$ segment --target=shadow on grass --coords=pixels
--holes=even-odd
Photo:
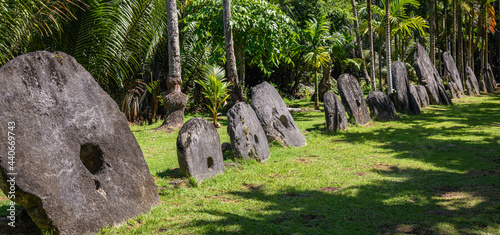
[[[471,234],[481,233],[500,234],[500,133],[495,133],[480,131],[500,125],[500,107],[498,103],[485,101],[480,103],[463,103],[452,106],[434,106],[422,115],[405,118],[398,121],[404,124],[403,127],[388,127],[364,133],[339,133],[348,143],[359,144],[369,140],[381,143],[381,148],[391,152],[399,159],[410,159],[435,165],[433,170],[401,167],[397,165],[378,164],[373,166],[371,170],[358,175],[362,177],[367,174],[377,174],[386,178],[382,180],[375,180],[365,185],[341,188],[336,185],[331,187],[308,190],[303,190],[292,187],[277,191],[267,192],[264,184],[252,189],[230,192],[243,200],[259,201],[266,205],[263,209],[245,208],[247,212],[233,213],[220,210],[202,210],[197,212],[206,213],[217,217],[212,220],[199,220],[188,225],[204,227],[207,234],[221,233],[221,228],[231,228],[237,231],[224,233],[271,234]],[[500,100],[500,96],[492,94],[491,99],[495,101]],[[442,141],[439,136],[453,137]],[[296,117],[307,118],[307,113]],[[443,122],[450,122],[449,125],[439,125]],[[313,129],[320,129],[319,125]],[[474,137],[481,137],[480,141]]]

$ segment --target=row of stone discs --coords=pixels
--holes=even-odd
[[[285,146],[299,147],[306,145],[305,139],[295,123],[285,104],[274,87],[265,81],[252,89],[252,101],[251,106],[242,102],[236,104],[228,111],[227,115],[229,124],[227,130],[231,140],[231,145],[233,156],[247,160],[253,159],[262,162],[270,158],[269,141],[276,141]],[[214,126],[203,118],[193,118],[184,124],[179,133],[177,140],[177,154],[181,172],[191,176],[201,181],[224,172],[222,149],[218,133]]]
[[[58,234],[86,234],[99,232],[102,227],[121,223],[142,213],[148,212],[152,206],[160,203],[156,185],[152,177],[136,139],[129,129],[126,118],[109,95],[101,89],[94,79],[72,56],[59,52],[38,51],[18,56],[0,68],[0,124],[0,130],[3,140],[7,140],[7,133],[11,132],[15,143],[14,159],[10,161],[7,154],[0,154],[0,187],[7,196],[10,190],[10,183],[6,180],[15,179],[15,196],[12,200],[24,207],[33,221],[39,228],[52,231]],[[0,149],[4,150],[8,149],[8,141],[0,141]],[[13,128],[9,129],[7,123],[11,123]]]

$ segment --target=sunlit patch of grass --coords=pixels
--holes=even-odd
[[[196,234],[219,233],[274,234],[390,234],[406,233],[477,234],[496,234],[500,228],[500,95],[484,95],[480,97],[469,97],[459,100],[452,106],[432,106],[423,110],[422,115],[412,116],[403,115],[399,120],[391,122],[372,122],[365,126],[350,126],[348,130],[337,133],[326,133],[325,128],[324,112],[300,112],[292,114],[299,128],[306,137],[307,146],[296,148],[285,148],[271,143],[271,157],[264,164],[254,161],[226,160],[237,165],[226,169],[223,174],[199,184],[179,172],[176,151],[176,141],[178,130],[167,132],[155,130],[161,123],[150,126],[130,126],[143,151],[146,161],[159,189],[161,204],[145,214],[128,221],[121,226],[103,229],[102,234]],[[287,105],[307,109],[313,109],[313,103],[308,100],[286,100]],[[226,129],[228,124],[225,115],[218,120],[224,126],[218,130],[222,142],[230,142]],[[177,179],[186,181],[175,187],[170,183]],[[4,208],[8,201],[0,199],[0,208]],[[186,121],[196,115],[187,114]]]

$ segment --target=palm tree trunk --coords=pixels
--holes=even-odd
[[[444,0],[443,15],[443,27],[445,31],[444,37],[445,39],[445,46],[444,50],[447,51],[449,51],[449,41],[448,37],[449,33],[448,20],[448,10],[447,12],[448,6],[448,0]]]
[[[379,87],[380,91],[383,91],[383,87],[382,70],[382,59],[381,55],[382,53],[381,49],[382,50],[381,48],[379,52],[378,54],[378,58],[379,64],[378,69],[379,67]]]
[[[457,24],[458,30],[457,34],[458,36],[458,44],[457,53],[458,61],[456,61],[458,70],[459,70],[459,74],[462,81],[462,84],[465,84],[465,78],[464,73],[465,75],[464,64],[464,43],[463,30],[462,9],[461,4],[461,0],[456,0],[458,1],[458,5],[457,14],[458,20]]]
[[[485,65],[486,59],[485,47],[486,39],[486,24],[487,20],[486,19],[487,17],[486,0],[482,0],[481,3],[481,16],[482,20],[479,22],[481,23],[480,30],[482,39],[482,43],[481,48],[482,46],[481,53],[481,62],[480,73],[481,71],[480,80],[480,84],[483,88],[482,89],[484,93],[486,90],[485,82],[486,76],[486,63]]]
[[[436,35],[435,30],[435,3],[436,5],[435,1],[437,0],[432,0],[430,4],[431,4],[431,7],[429,16],[430,30],[429,28],[430,34],[430,55],[431,61],[434,65],[435,63],[435,39]]]
[[[236,66],[236,61],[234,53],[233,40],[232,30],[230,25],[231,13],[231,7],[230,0],[223,0],[223,14],[224,34],[225,38],[226,58],[226,67],[227,73],[226,71],[227,78],[231,81],[232,85],[231,90],[231,103],[234,104],[241,101],[245,102],[246,101],[243,96],[242,90],[239,84],[237,71]]]
[[[167,0],[168,49],[169,73],[167,80],[167,94],[164,99],[166,114],[165,120],[161,127],[174,128],[179,128],[183,126],[184,112],[187,102],[187,96],[181,92],[181,86],[182,85],[181,70],[179,40],[179,35],[176,2],[175,0]]]
[[[369,33],[370,50],[371,64],[371,82],[372,90],[377,90],[376,87],[375,68],[375,57],[374,53],[373,36],[372,18],[371,1],[372,0],[367,0],[368,21]]]
[[[359,32],[359,24],[357,11],[356,4],[355,0],[351,0],[351,3],[353,8],[353,12],[355,19],[355,33],[358,46],[360,51],[360,55],[362,60],[365,78],[366,82],[369,84],[371,79],[367,71],[367,68],[365,59],[363,51],[362,43]]]
[[[386,21],[386,47],[387,71],[387,75],[388,95],[392,94],[392,82],[391,53],[390,24],[390,18],[389,20],[390,14],[390,10],[389,12],[390,4],[389,6],[390,1],[386,0],[385,3],[386,3],[385,7]]]
[[[453,13],[453,23],[452,42],[452,54],[454,61],[457,61],[457,33],[458,29],[457,20],[457,0],[452,0]]]

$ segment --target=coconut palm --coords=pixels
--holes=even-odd
[[[300,38],[303,43],[295,45],[294,51],[299,54],[303,55],[303,59],[305,63],[309,66],[313,68],[314,75],[315,91],[315,109],[319,111],[319,94],[317,72],[318,69],[324,66],[327,66],[330,59],[330,55],[328,45],[327,47],[327,42],[330,38],[329,31],[329,27],[330,23],[323,16],[318,19],[312,19],[306,22],[306,29],[300,31]]]
[[[229,88],[230,83],[226,82],[224,70],[220,67],[216,65],[206,65],[203,70],[204,77],[203,81],[202,79],[195,81],[202,86],[204,91],[202,93],[211,103],[206,105],[212,113],[213,117],[213,123],[215,127],[220,127],[220,125],[217,121],[219,110],[223,107],[225,102],[230,96],[228,86]]]

